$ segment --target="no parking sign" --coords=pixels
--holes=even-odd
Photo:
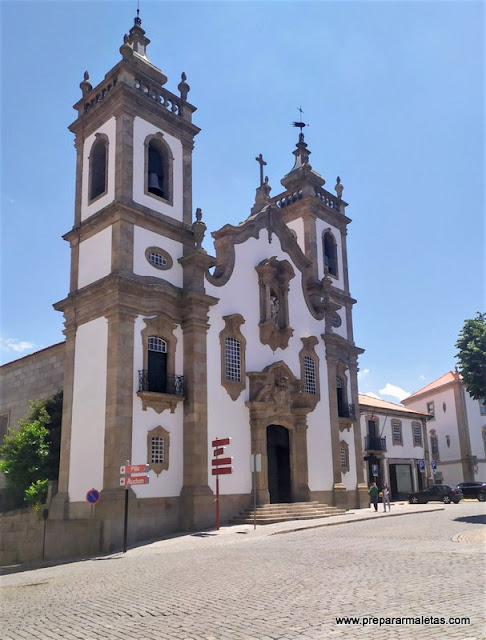
[[[100,492],[93,488],[87,492],[86,496],[86,500],[89,504],[93,505],[97,503],[100,499]]]

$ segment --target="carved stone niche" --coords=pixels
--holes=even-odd
[[[304,381],[297,379],[289,368],[282,360],[267,367],[260,372],[251,372],[247,374],[250,381],[249,401],[246,405],[253,409],[258,408],[260,412],[264,412],[270,420],[282,419],[292,422],[294,414],[306,414],[314,409],[316,402],[309,394],[304,392]]]
[[[261,342],[270,346],[273,351],[279,348],[285,349],[288,345],[289,339],[293,334],[293,330],[289,325],[289,309],[288,302],[289,282],[295,275],[293,267],[287,260],[280,261],[274,256],[261,262],[256,268],[258,275],[260,299],[260,321],[259,325]]]

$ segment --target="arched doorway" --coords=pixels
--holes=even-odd
[[[286,428],[279,425],[271,425],[267,427],[267,449],[268,471],[268,486],[270,497],[270,503],[282,503],[291,502],[290,452],[289,432]]]

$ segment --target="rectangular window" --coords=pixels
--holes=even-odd
[[[412,425],[413,435],[413,445],[416,446],[422,446],[422,432],[421,425],[414,424]]]
[[[348,452],[347,448],[341,446],[340,451],[340,458],[341,468],[343,469],[347,469],[348,467]]]
[[[164,438],[160,436],[154,436],[151,440],[151,463],[156,464],[164,464],[165,443]]]
[[[241,380],[241,346],[239,341],[231,337],[227,337],[225,340],[225,376],[226,380],[240,382]]]
[[[304,366],[305,388],[305,392],[313,394],[317,394],[316,377],[315,364],[314,359],[308,356],[304,356]]]
[[[395,445],[401,445],[403,444],[402,437],[402,428],[401,423],[397,421],[392,423],[392,443]]]
[[[486,415],[486,399],[480,399],[479,401],[480,411],[480,415]]]
[[[430,416],[435,417],[435,410],[434,403],[433,401],[431,402],[427,402],[427,412]]]
[[[439,453],[438,440],[437,436],[431,436],[430,440],[431,444],[431,453],[434,459],[439,457]]]

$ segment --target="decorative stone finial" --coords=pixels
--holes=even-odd
[[[198,207],[195,214],[197,220],[192,224],[192,228],[194,235],[195,245],[196,249],[202,250],[202,242],[207,228],[206,224],[202,220],[202,210]]]
[[[130,58],[133,53],[136,53],[141,56],[146,58],[146,48],[150,41],[145,35],[145,32],[141,26],[142,21],[139,16],[139,9],[137,9],[137,15],[134,19],[134,25],[130,30],[129,35],[124,35],[123,39],[124,43],[120,49],[121,54],[125,58]]]
[[[182,72],[181,77],[181,81],[178,86],[178,89],[180,93],[182,101],[186,101],[187,100],[187,96],[190,90],[190,87],[186,81],[187,77],[185,72]]]
[[[90,82],[89,81],[89,75],[88,71],[85,71],[83,76],[84,80],[80,83],[80,87],[82,91],[83,96],[87,95],[92,89],[93,88]]]
[[[334,188],[337,194],[339,200],[343,199],[342,198],[342,193],[344,188],[342,184],[341,185],[341,180],[339,176],[336,179],[336,184]]]
[[[135,18],[134,19],[134,25],[140,26],[142,23],[142,22],[139,16],[140,12],[138,7],[137,10],[137,14]]]

